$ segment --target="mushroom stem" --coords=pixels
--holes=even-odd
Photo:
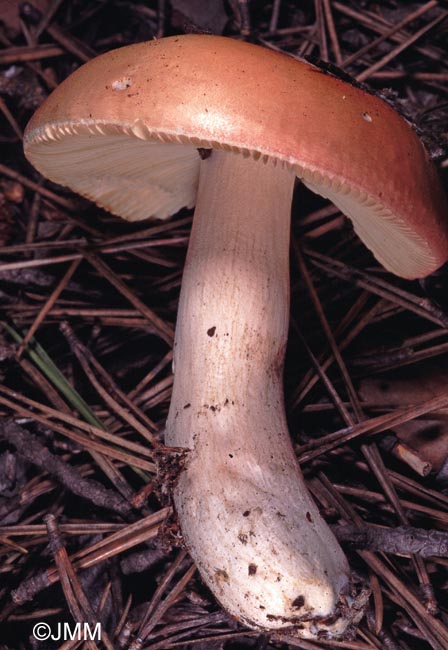
[[[348,623],[350,581],[348,564],[340,546],[319,513],[306,488],[289,438],[284,407],[282,374],[289,319],[289,246],[290,212],[295,173],[283,164],[267,163],[216,150],[201,163],[197,204],[182,285],[175,341],[173,394],[167,425],[167,444],[190,450],[173,495],[184,538],[204,580],[225,609],[249,627],[272,629],[294,625],[301,636],[312,638],[322,631],[336,635],[343,633]]]

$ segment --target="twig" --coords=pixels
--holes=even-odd
[[[11,421],[5,423],[0,423],[0,437],[2,437],[15,447],[20,456],[40,469],[56,477],[64,487],[74,494],[89,501],[98,507],[107,508],[123,516],[129,516],[132,507],[120,496],[94,480],[82,478],[75,469],[54,455],[31,434],[22,427]]]
[[[93,629],[98,622],[94,612],[86,596],[65,548],[62,541],[56,518],[53,514],[47,514],[44,519],[47,529],[50,549],[53,555],[58,572],[62,588],[70,611],[75,621],[81,623],[87,622]],[[101,640],[108,650],[114,650],[106,631],[102,628]],[[90,650],[97,650],[96,644],[90,639],[85,639],[86,645]]]
[[[159,527],[171,513],[170,508],[165,508],[134,523],[129,525],[121,530],[112,534],[98,542],[84,548],[69,556],[75,571],[93,566],[144,542],[154,539],[158,533]],[[58,572],[54,567],[40,572],[23,582],[11,593],[14,603],[24,603],[30,601],[41,591],[59,580]]]
[[[345,524],[332,525],[332,529],[340,542],[353,542],[357,548],[383,552],[398,555],[408,555],[415,554],[424,558],[437,557],[448,557],[448,532],[422,529],[409,526],[401,526],[393,528],[371,525],[365,525],[361,528]]]
[[[17,356],[19,359],[35,333],[59,297],[61,293],[66,287],[70,281],[79,265],[81,260],[74,260],[70,265],[66,272],[59,282],[38,314],[30,328],[24,337],[17,351]]]
[[[399,54],[410,46],[445,20],[448,15],[448,12],[444,12],[411,36],[378,61],[356,76],[356,80],[360,82],[364,81],[391,61]]]

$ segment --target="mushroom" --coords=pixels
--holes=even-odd
[[[283,398],[282,373],[288,327],[289,297],[288,257],[291,201],[296,176],[315,192],[326,197],[351,218],[358,234],[386,268],[406,278],[424,277],[446,261],[448,248],[447,204],[433,165],[411,127],[383,101],[310,65],[249,43],[207,35],[192,35],[156,40],[111,51],[82,66],[57,88],[29,122],[24,140],[27,159],[45,176],[89,198],[106,209],[129,220],[168,217],[183,207],[196,207],[182,284],[174,347],[174,387],[166,428],[166,443],[189,451],[173,493],[184,540],[204,580],[224,608],[249,627],[264,630],[294,627],[299,637],[340,636],[361,617],[363,596],[355,592],[347,560],[305,487],[288,433]]]

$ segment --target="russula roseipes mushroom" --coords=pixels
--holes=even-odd
[[[173,394],[167,425],[166,443],[190,450],[173,495],[184,538],[205,582],[225,608],[248,626],[266,630],[293,626],[301,637],[340,636],[361,612],[345,556],[306,490],[289,438],[283,400],[282,373],[288,326],[289,298],[288,256],[291,200],[296,175],[313,191],[331,199],[352,221],[358,234],[386,268],[408,279],[427,275],[446,261],[448,249],[446,202],[435,171],[413,129],[384,102],[307,64],[257,46],[221,37],[194,35],[157,40],[112,51],[85,64],[58,87],[30,121],[25,134],[25,155],[42,174],[128,219],[166,218],[184,206],[196,208],[182,285],[175,341]]]

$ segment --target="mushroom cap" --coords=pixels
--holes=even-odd
[[[206,35],[188,35],[160,39],[116,49],[98,57],[79,68],[56,89],[28,123],[23,144],[27,158],[44,176],[85,196],[111,212],[128,219],[163,218],[195,203],[200,161],[196,148],[217,148],[267,161],[272,158],[294,168],[298,177],[315,192],[330,199],[351,220],[358,235],[386,268],[406,278],[422,277],[438,268],[448,257],[448,205],[437,174],[424,147],[408,123],[380,99],[321,71],[313,66],[265,48],[232,39]]]

